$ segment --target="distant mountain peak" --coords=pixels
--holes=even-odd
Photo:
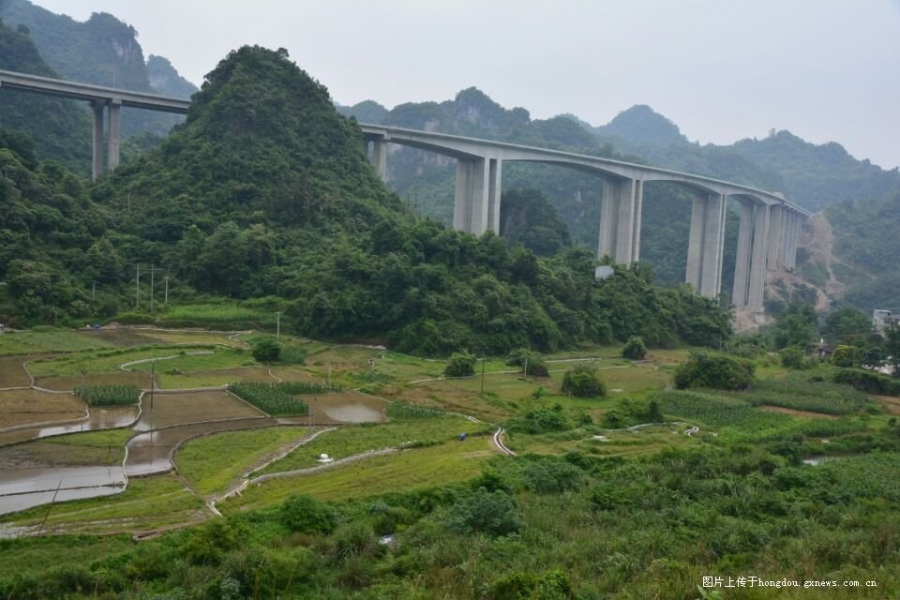
[[[615,136],[636,144],[658,145],[687,144],[688,140],[673,121],[656,112],[649,105],[635,105],[620,113],[606,126],[597,128],[598,133]]]

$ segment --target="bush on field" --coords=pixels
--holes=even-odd
[[[257,361],[265,363],[268,362],[275,362],[279,360],[281,353],[281,346],[276,341],[268,339],[264,339],[255,344],[252,349],[252,355]]]
[[[803,349],[798,346],[790,346],[783,349],[779,352],[780,361],[782,366],[789,369],[798,370],[807,369],[812,367],[814,363],[809,360]]]
[[[82,399],[90,406],[117,406],[134,405],[139,402],[141,391],[137,386],[131,385],[92,385],[90,386],[78,387],[75,391],[76,396]]]
[[[572,426],[563,412],[561,407],[558,403],[552,409],[544,408],[528,411],[520,417],[514,418],[507,422],[507,430],[533,434],[538,434],[556,431],[563,431],[568,429]]]
[[[863,360],[863,352],[859,347],[850,345],[838,345],[829,360],[832,365],[843,368],[858,368],[862,366]]]
[[[257,382],[238,382],[227,387],[232,393],[270,415],[305,415],[309,413],[309,405],[293,396],[303,394],[325,393],[329,390],[324,386],[303,382],[284,382],[273,384]]]
[[[716,355],[703,352],[692,352],[688,361],[680,366],[676,370],[674,379],[677,389],[696,388],[708,388],[730,390],[746,389],[754,381],[754,366],[752,362],[745,360],[722,355]]]
[[[606,388],[597,371],[594,367],[584,364],[579,364],[565,373],[562,386],[562,391],[581,398],[595,398],[605,396],[606,392]]]
[[[896,396],[900,396],[900,381],[880,374],[872,371],[857,369],[842,369],[834,376],[833,381],[837,383],[852,385],[857,389],[869,393]]]
[[[283,503],[280,510],[280,520],[287,528],[294,532],[309,533],[317,532],[328,533],[334,529],[337,523],[337,515],[329,506],[305,495],[292,494]]]
[[[523,478],[527,488],[540,494],[554,494],[579,489],[583,484],[584,476],[581,470],[577,467],[561,460],[544,459],[530,464],[523,469]]]
[[[527,348],[520,348],[512,351],[509,355],[507,362],[508,365],[521,367],[526,376],[543,377],[549,377],[549,372],[542,355]]]
[[[444,370],[444,375],[450,377],[465,377],[474,375],[475,369],[476,358],[473,354],[466,352],[452,354],[450,359]]]
[[[515,501],[512,497],[501,491],[489,492],[482,488],[458,502],[451,508],[447,526],[456,533],[467,534],[475,532],[496,536],[505,535],[516,532],[521,527],[521,523],[515,511],[516,507]]]
[[[638,336],[631,336],[622,350],[623,357],[633,360],[642,360],[646,357],[647,349],[642,337]]]

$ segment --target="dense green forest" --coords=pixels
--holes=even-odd
[[[10,241],[0,276],[7,278],[12,304],[4,318],[20,322],[65,322],[73,318],[107,318],[128,309],[136,264],[156,264],[171,276],[173,297],[189,299],[201,294],[239,300],[271,296],[272,310],[283,310],[296,331],[331,339],[379,339],[407,352],[442,354],[461,348],[500,354],[520,345],[551,349],[584,341],[604,342],[641,334],[650,345],[719,344],[730,335],[729,314],[682,288],[663,290],[652,287],[652,275],[646,267],[618,268],[616,278],[595,282],[593,252],[571,248],[543,260],[523,246],[510,247],[493,233],[477,238],[418,217],[381,183],[364,156],[359,128],[336,112],[327,91],[289,61],[285,52],[246,47],[230,55],[209,75],[186,120],[157,150],[151,150],[90,188],[91,200],[78,180],[37,165],[22,143],[8,144],[4,202],[10,206],[0,230]],[[44,233],[46,213],[59,222],[55,231]],[[564,229],[559,222],[553,232],[564,240]],[[69,293],[59,296],[59,281]]]
[[[834,227],[838,253],[854,264],[862,267],[875,276],[874,280],[850,287],[845,297],[846,301],[869,311],[876,309],[888,309],[900,312],[900,239],[897,234],[900,229],[900,194],[875,202],[849,201],[829,206],[825,214]]]

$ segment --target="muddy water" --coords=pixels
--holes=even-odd
[[[386,406],[386,402],[378,398],[355,392],[348,392],[337,394],[329,394],[305,399],[313,411],[313,420],[325,423],[348,423],[379,422],[384,420],[383,411]]]
[[[98,467],[70,467],[32,468],[0,471],[0,514],[18,511],[52,502],[55,498],[57,502],[61,501],[116,494],[123,491],[126,479],[122,466]]]
[[[45,426],[31,427],[0,433],[0,446],[23,442],[48,437],[67,434],[125,427],[134,423],[137,418],[139,410],[137,406],[92,408],[87,420],[73,423]],[[1,488],[0,493],[4,493]]]
[[[156,391],[151,399],[150,394],[145,394],[142,401],[143,411],[140,419],[134,426],[135,431],[145,432],[166,427],[208,421],[262,417],[263,413],[225,392],[219,391],[168,393]]]
[[[172,458],[176,449],[186,440],[203,435],[226,431],[270,427],[278,424],[274,419],[261,417],[256,418],[228,420],[171,427],[139,434],[127,443],[128,454],[124,468],[129,476],[140,476],[166,472],[173,468]]]

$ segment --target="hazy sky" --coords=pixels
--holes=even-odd
[[[82,20],[99,11],[109,12],[137,28],[145,53],[167,56],[181,73],[197,84],[229,50],[247,43],[286,48],[300,66],[327,86],[335,99],[345,105],[372,98],[389,107],[407,101],[446,100],[465,87],[476,86],[505,107],[524,106],[538,119],[569,111],[598,126],[634,104],[648,104],[677,123],[691,140],[726,144],[745,137],[764,137],[771,128],[788,129],[811,142],[839,141],[854,155],[892,169],[900,163],[900,0],[294,0],[126,0],[35,0],[37,4]]]

